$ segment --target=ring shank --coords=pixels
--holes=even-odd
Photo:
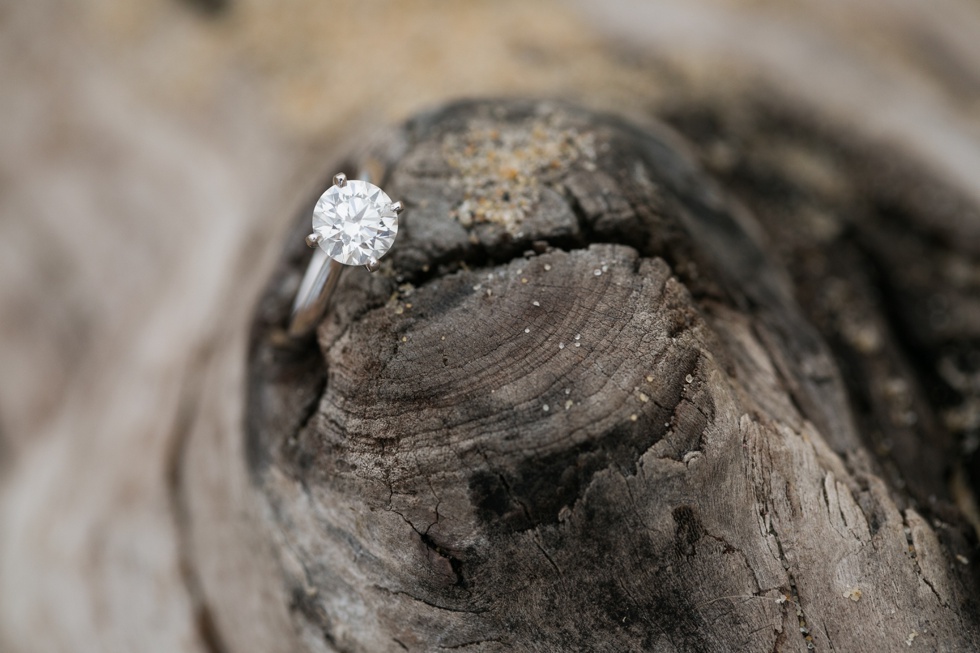
[[[317,246],[301,282],[294,301],[288,333],[290,337],[304,337],[315,329],[325,312],[331,296],[338,283],[344,265],[328,257],[326,253]]]

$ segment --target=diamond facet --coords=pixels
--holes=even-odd
[[[390,248],[394,242],[398,226],[397,214],[389,197],[378,187],[368,182],[357,180],[347,180],[343,186],[333,185],[317,201],[313,214],[313,231],[321,237],[317,245],[331,258],[346,265],[366,265],[373,259],[380,259]]]

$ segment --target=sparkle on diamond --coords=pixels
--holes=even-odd
[[[392,247],[397,231],[397,215],[391,208],[391,199],[378,187],[365,181],[350,180],[342,187],[334,185],[319,198],[313,211],[313,229],[320,237],[319,245],[327,255],[341,263],[349,265],[365,265],[372,259],[379,259]]]

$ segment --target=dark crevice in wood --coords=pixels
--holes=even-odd
[[[498,644],[502,646],[507,650],[510,645],[509,641],[498,639],[479,639],[454,645],[446,646],[441,645],[437,647],[440,650],[457,650],[480,645],[483,644]]]
[[[301,433],[310,428],[312,422],[319,414],[318,408],[319,399],[308,403],[300,413],[297,425],[291,435],[286,438],[282,444],[283,447],[288,447],[290,443]],[[327,381],[327,377],[325,373],[319,383],[315,386],[316,390],[315,395],[321,396],[326,387]],[[301,467],[309,466],[301,464]]]
[[[823,632],[827,642],[829,649],[833,652],[837,650],[833,644],[828,630],[826,625],[822,625],[821,628]]]
[[[672,514],[675,525],[674,541],[678,554],[686,558],[692,557],[696,554],[695,547],[696,543],[705,535],[704,528],[693,507],[685,505],[673,509]]]
[[[456,577],[455,587],[463,590],[467,590],[467,582],[462,570],[463,564],[461,560],[447,551],[442,547],[427,533],[421,533],[420,538],[425,546],[440,556],[448,560],[451,566],[452,571]]]
[[[373,589],[386,594],[393,595],[404,596],[413,601],[421,603],[437,610],[451,613],[470,614],[478,615],[486,611],[478,608],[472,609],[462,609],[445,605],[441,605],[430,600],[416,595],[404,590],[398,590],[376,585]]]
[[[773,538],[777,547],[778,557],[786,574],[790,587],[790,598],[789,602],[795,609],[795,614],[798,628],[808,650],[815,650],[815,646],[805,612],[803,608],[798,588],[796,577],[787,558],[783,545],[776,530],[770,524],[769,533]]]
[[[456,579],[453,587],[466,591],[468,584],[463,573],[463,561],[451,552],[447,550],[437,542],[429,533],[432,526],[438,523],[438,511],[436,521],[428,525],[424,531],[420,530],[402,513],[390,507],[390,496],[389,499],[389,505],[386,509],[399,516],[404,522],[410,526],[425,547],[448,562]]]
[[[539,542],[535,541],[535,545],[548,562],[555,572],[559,578],[563,578],[564,574],[551,556]]]
[[[270,461],[270,442],[266,442],[268,427],[264,420],[256,418],[263,413],[263,406],[270,401],[282,401],[282,393],[289,393],[288,388],[307,383],[306,397],[293,395],[289,399],[293,402],[300,400],[290,418],[293,425],[288,431],[290,435],[279,442],[278,446],[286,446],[317,414],[317,407],[327,382],[327,372],[324,360],[314,339],[306,339],[283,346],[278,342],[268,340],[267,330],[274,329],[271,325],[258,323],[253,328],[250,359],[271,378],[260,384],[254,382],[255,376],[250,377],[246,407],[245,432],[245,452],[249,470],[253,476],[258,476]]]
[[[907,512],[902,511],[902,522],[905,533],[909,557],[913,567],[920,580],[927,586],[935,597],[938,604],[945,609],[950,610],[951,606],[941,597],[934,584],[924,574],[918,559],[918,555],[911,526],[909,523]]]

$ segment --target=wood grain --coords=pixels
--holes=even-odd
[[[944,544],[901,489],[887,487],[862,440],[831,350],[804,317],[776,264],[742,228],[729,199],[656,127],[646,130],[558,103],[462,103],[416,120],[391,137],[399,156],[384,162],[392,194],[406,202],[405,226],[380,278],[355,269],[341,282],[336,310],[320,330],[317,342],[283,343],[287,301],[303,263],[297,246],[273,281],[253,339],[248,426],[253,469],[269,508],[298,630],[319,636],[336,650],[807,650],[897,650],[913,632],[927,645],[967,651],[977,642],[972,604],[975,582],[953,556],[969,556],[970,527],[959,518]],[[472,217],[459,214],[486,187],[493,193]],[[520,220],[506,213],[520,196],[531,199]],[[479,164],[488,151],[495,166]]]
[[[468,550],[436,550],[459,540],[451,524],[469,523],[493,573],[517,572],[510,608],[457,616],[472,629],[524,637],[530,626],[515,597],[536,610],[550,637],[527,645],[533,651],[601,624],[618,644],[654,631],[660,648],[733,649],[773,634],[775,651],[802,648],[796,603],[820,650],[839,650],[844,626],[901,649],[976,649],[969,629],[948,637],[925,620],[973,623],[976,539],[962,517],[980,527],[972,485],[979,476],[978,279],[977,5],[969,0],[769,3],[754,1],[525,3],[503,0],[332,3],[88,0],[70,5],[19,2],[0,11],[0,343],[0,651],[329,651],[359,636],[402,651],[387,635],[431,632],[439,615],[418,626],[386,621],[366,635],[357,614],[347,621],[330,620],[338,595],[306,583],[285,548],[300,532],[271,509],[273,494],[305,478],[288,435],[342,431],[318,417],[329,365],[346,370],[344,394],[381,386],[351,377],[370,356],[421,351],[418,341],[390,342],[383,328],[435,329],[436,290],[462,276],[516,270],[540,258],[566,256],[560,286],[626,324],[659,324],[679,314],[694,316],[677,350],[725,382],[707,396],[700,376],[683,388],[726,429],[748,415],[746,448],[732,448],[731,459],[759,461],[741,476],[715,458],[723,482],[759,486],[783,553],[762,523],[755,542],[713,470],[693,473],[717,440],[679,436],[678,428],[702,429],[701,414],[669,392],[656,398],[676,414],[662,433],[629,431],[658,411],[652,393],[600,382],[641,366],[605,329],[575,331],[590,340],[558,351],[608,367],[571,367],[578,387],[628,399],[624,404],[529,410],[551,387],[542,370],[563,361],[546,335],[565,337],[522,287],[480,287],[441,313],[472,325],[472,331],[441,333],[458,346],[476,334],[542,362],[504,369],[556,468],[554,424],[579,425],[565,459],[583,459],[553,498],[532,482],[517,488],[546,507],[529,517],[514,502],[480,506],[469,486],[451,496],[474,511],[453,515],[426,493],[392,498],[414,527],[442,536],[433,550],[407,522],[381,509],[366,521],[420,549],[394,590],[428,577],[442,580],[412,594],[467,605],[455,572],[484,589]],[[487,163],[496,141],[425,117],[372,154],[414,206],[416,237],[381,277],[352,277],[319,344],[284,349],[274,335],[305,252],[289,222],[349,151],[351,172],[373,130],[459,96],[557,96],[634,119],[603,124],[620,161],[641,160],[654,184],[675,194],[653,197],[643,178],[569,166],[567,153],[589,151],[589,140],[545,139],[529,159],[557,156],[560,165],[519,188],[526,234],[506,236],[517,213],[489,213],[502,199],[480,181],[515,172]],[[636,571],[594,591],[598,597],[632,595],[657,610],[637,610],[629,599],[592,605],[564,594],[539,544],[574,585],[587,578],[579,568]],[[615,305],[586,291],[612,279],[654,299],[660,258],[681,291],[676,305]],[[692,551],[696,575],[609,556],[592,526],[629,527],[614,551],[654,551],[672,561]],[[761,630],[698,640],[689,628],[720,613],[721,624],[739,621],[754,605]],[[424,203],[442,179],[465,171],[466,212]],[[496,303],[525,325],[515,335],[458,312]],[[735,543],[762,568],[779,558],[756,599],[747,566],[708,533]],[[469,352],[440,341],[427,391],[438,394],[442,362],[459,367]],[[509,484],[530,474],[513,444],[492,462]],[[508,417],[497,402],[496,431],[430,410],[491,443]],[[651,626],[681,600],[698,614],[678,617],[683,634]],[[584,446],[625,419],[627,448]],[[591,487],[612,498],[636,491],[638,499],[586,514],[572,508],[601,501]],[[674,485],[644,486],[647,467],[677,469]],[[361,397],[351,428],[382,423]],[[524,555],[525,567],[509,566],[495,555],[495,543]],[[246,438],[244,416],[279,419]],[[541,597],[586,616],[570,626]],[[330,415],[345,421],[346,395],[331,393]],[[443,485],[481,468],[479,462],[437,476]],[[327,483],[320,503],[353,500]],[[579,268],[604,261],[611,268],[595,279]],[[584,428],[584,410],[596,411],[603,428]],[[454,367],[456,393],[467,388],[466,368]],[[402,385],[387,385],[388,398],[410,401]],[[402,484],[412,480],[412,461],[397,469]],[[712,587],[710,568],[734,574]],[[658,128],[651,115],[668,122],[684,139]],[[415,288],[431,316],[420,320]],[[617,608],[632,626],[610,624]],[[284,241],[292,250],[273,274]],[[342,356],[341,339],[362,358]],[[579,546],[581,559],[553,546]],[[429,432],[428,451],[446,439]],[[711,174],[681,164],[697,159]],[[501,496],[489,475],[481,486]]]

